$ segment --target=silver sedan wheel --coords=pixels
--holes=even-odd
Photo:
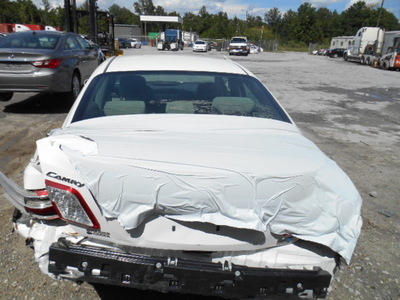
[[[81,89],[81,85],[79,75],[76,73],[74,73],[72,79],[71,88],[71,95],[73,99],[76,99],[79,94],[79,93]]]

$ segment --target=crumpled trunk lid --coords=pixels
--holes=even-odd
[[[126,230],[137,228],[148,215],[156,213],[177,221],[210,223],[218,225],[261,231],[269,229],[275,234],[292,234],[299,238],[323,244],[338,252],[349,261],[361,227],[360,209],[361,199],[353,184],[334,162],[327,157],[311,142],[301,135],[294,125],[272,120],[242,117],[198,115],[143,115],[100,118],[76,123],[54,133],[49,137],[38,142],[38,149],[44,175],[54,163],[46,161],[48,156],[43,151],[62,151],[95,198],[103,214],[108,218],[116,218]]]

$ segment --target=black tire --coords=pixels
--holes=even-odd
[[[387,61],[383,61],[381,65],[383,70],[389,70],[389,63]]]
[[[348,61],[348,57],[347,53],[344,53],[343,57],[345,61]]]
[[[78,72],[75,71],[72,76],[71,81],[71,91],[66,93],[67,100],[74,102],[77,97],[78,96],[82,86],[81,84],[81,80],[79,75]]]
[[[11,100],[11,99],[13,96],[13,92],[1,92],[0,95],[0,101],[5,101],[3,102],[7,101]]]

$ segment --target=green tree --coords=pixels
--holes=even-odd
[[[399,21],[394,14],[390,12],[384,8],[381,8],[376,5],[372,12],[371,17],[370,23],[376,24],[373,26],[376,26],[384,28],[388,31],[391,31],[400,30],[400,23]],[[378,22],[379,19],[379,24]]]
[[[49,17],[50,19],[50,23],[52,26],[56,26],[61,27],[65,29],[67,27],[65,21],[66,23],[65,16],[65,11],[64,7],[58,6],[58,7],[52,10]]]
[[[118,4],[114,4],[108,8],[108,10],[114,17],[114,22],[118,24],[137,24],[139,21],[139,17],[133,13],[128,9],[124,7],[120,7]]]
[[[193,32],[191,31],[198,32],[199,18],[196,14],[190,12],[186,12],[183,17],[183,30]]]
[[[376,23],[372,25],[371,17],[372,13],[372,9],[366,5],[365,1],[359,1],[354,4],[346,10],[342,12],[342,27],[345,35],[355,35],[359,28],[367,26],[376,26]]]
[[[279,35],[281,33],[280,31],[283,20],[281,11],[277,8],[275,7],[271,9],[270,9],[265,13],[264,18],[265,22],[267,23],[269,27],[274,33]]]
[[[259,27],[263,26],[264,24],[263,20],[261,16],[256,16],[248,15],[246,20],[247,26],[248,28]]]
[[[229,20],[227,14],[224,12],[219,12],[218,14],[212,15],[210,17],[212,26],[206,31],[201,34],[205,36],[203,37],[214,38],[226,38],[230,37],[232,33],[229,29]]]
[[[314,42],[318,42],[322,40],[322,37],[316,25],[317,21],[317,17],[316,10],[310,3],[306,2],[301,5],[298,9],[297,16],[295,22],[296,26],[293,29],[295,33],[295,40],[304,42],[305,43]]]
[[[282,20],[282,25],[280,31],[282,40],[285,41],[296,40],[295,29],[297,25],[297,13],[291,9],[284,13]]]
[[[19,22],[19,23],[28,24],[35,24],[40,23],[40,17],[38,9],[31,0],[17,0],[17,10],[18,14],[17,14]]]
[[[315,25],[318,31],[318,36],[322,39],[331,38],[333,35],[334,31],[334,27],[333,23],[334,23],[333,13],[327,8],[319,8],[316,12],[316,21]]]
[[[156,8],[153,3],[152,0],[140,0],[136,2],[134,2],[133,6],[136,13],[136,14],[141,15],[156,15]]]
[[[332,33],[330,37],[346,35],[342,24],[343,23],[343,19],[341,14],[339,14],[335,9],[332,13]]]
[[[42,2],[43,9],[39,9],[39,13],[41,21],[40,23],[44,25],[51,25],[50,15],[52,14],[52,9],[49,0],[42,0],[41,4]]]
[[[12,14],[12,5],[10,1],[8,0],[3,0],[1,1],[0,2],[0,22],[3,23],[8,23]]]

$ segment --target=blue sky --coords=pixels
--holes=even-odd
[[[275,0],[153,0],[153,4],[161,6],[168,12],[173,11],[177,11],[182,15],[186,12],[192,12],[197,14],[199,10],[203,5],[207,7],[208,12],[213,14],[222,11],[227,13],[229,18],[237,17],[245,20],[246,13],[255,16],[263,16],[268,9],[275,7],[279,8],[283,12],[291,9],[296,11],[301,4],[305,2],[309,2],[316,7],[326,7],[332,10],[337,10],[339,13],[346,9],[359,0]],[[98,0],[98,5],[101,9],[105,10],[109,7],[114,4],[133,10],[133,6],[134,0]],[[384,7],[395,14],[398,19],[400,19],[400,0],[384,0]],[[64,0],[49,0],[50,3],[56,6],[63,5]],[[366,2],[380,5],[383,0],[363,0]],[[39,8],[43,0],[32,0]],[[85,0],[77,0],[78,5]]]

